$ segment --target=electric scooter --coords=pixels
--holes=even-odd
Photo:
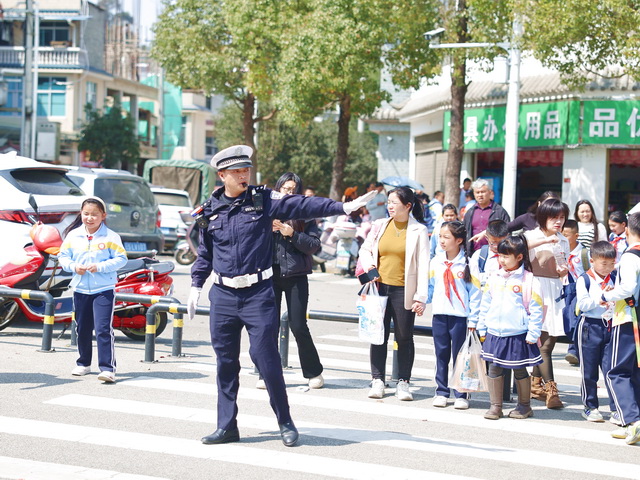
[[[28,244],[7,263],[0,267],[0,285],[12,288],[38,290],[42,286],[64,284],[55,280],[55,273],[58,268],[56,256],[62,243],[62,238],[56,228],[36,221],[31,228],[30,235],[33,243]],[[118,271],[118,281],[115,288],[116,293],[127,293],[160,296],[171,296],[173,280],[170,276],[175,267],[172,262],[162,262],[149,258],[140,258],[128,261],[126,265]],[[131,339],[144,341],[145,337],[147,304],[116,302],[114,312],[113,325]],[[14,322],[21,311],[28,320],[42,322],[45,314],[45,304],[41,301],[0,297],[0,331]],[[73,298],[69,296],[61,296],[62,288],[56,288],[55,292],[54,323],[71,322],[73,308]],[[167,312],[159,312],[156,316],[156,335],[160,335],[167,325]],[[51,268],[51,277],[44,284],[41,277],[51,262],[55,266]],[[37,205],[31,196],[29,201],[37,215]]]

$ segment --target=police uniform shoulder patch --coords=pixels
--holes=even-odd
[[[284,196],[282,193],[274,191],[271,191],[270,199],[280,199],[284,197]]]

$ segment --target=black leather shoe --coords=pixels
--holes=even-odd
[[[228,430],[218,429],[210,435],[202,438],[201,440],[203,444],[220,444],[236,442],[240,441],[239,431],[236,427],[235,429]]]
[[[297,443],[299,436],[298,432],[293,422],[289,422],[279,425],[282,439],[284,445],[289,447],[293,446]]]

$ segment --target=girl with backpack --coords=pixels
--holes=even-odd
[[[488,375],[489,380],[490,408],[484,415],[485,419],[495,420],[502,417],[502,399],[505,367],[513,370],[518,393],[518,402],[516,408],[509,413],[509,417],[519,419],[528,418],[534,414],[530,406],[531,385],[526,367],[534,366],[543,362],[537,343],[541,333],[542,321],[542,301],[540,284],[531,271],[526,240],[521,236],[509,236],[498,244],[499,262],[502,268],[490,275],[482,298],[477,329],[481,339],[486,336],[483,344],[482,355],[483,359],[489,362]]]

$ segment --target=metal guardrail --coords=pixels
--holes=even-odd
[[[41,352],[51,352],[56,351],[51,348],[55,309],[53,296],[47,292],[36,290],[28,290],[16,289],[3,286],[0,286],[0,296],[3,296],[11,298],[21,298],[27,300],[39,300],[45,302],[45,312],[43,320],[43,331]]]

